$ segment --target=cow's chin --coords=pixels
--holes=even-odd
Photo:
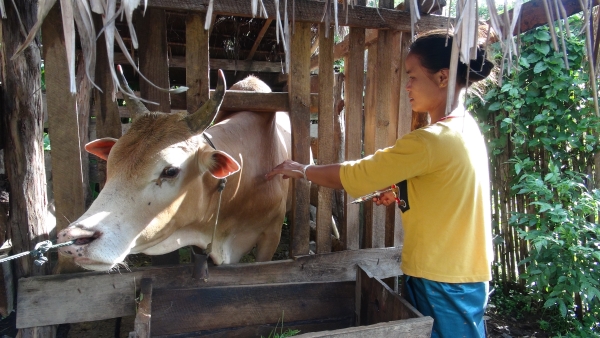
[[[126,263],[122,262],[121,263],[105,262],[93,260],[85,257],[78,257],[74,259],[75,263],[83,268],[88,270],[99,271],[118,271],[121,267],[128,270]]]

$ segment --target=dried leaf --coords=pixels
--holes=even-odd
[[[56,2],[58,0],[38,0],[38,8],[37,21],[31,29],[28,35],[25,40],[17,49],[15,53],[10,59],[13,60],[21,53],[22,53],[24,49],[28,47],[31,42],[35,37],[44,19],[47,15]]]

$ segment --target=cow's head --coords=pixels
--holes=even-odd
[[[107,161],[107,179],[104,188],[85,214],[58,234],[58,242],[74,240],[74,244],[59,249],[62,254],[73,257],[75,262],[85,268],[96,270],[109,270],[124,260],[128,254],[142,252],[156,247],[161,252],[160,243],[178,229],[174,224],[184,224],[190,213],[203,213],[201,202],[186,212],[178,212],[188,193],[203,195],[201,181],[208,175],[221,179],[238,171],[241,167],[232,157],[207,145],[201,135],[214,119],[225,94],[225,83],[223,73],[219,70],[219,81],[214,94],[202,107],[192,114],[175,114],[151,113],[140,104],[127,98],[127,105],[141,107],[145,111],[138,111],[129,131],[118,140],[107,138],[96,140],[86,145],[86,150]],[[181,219],[173,218],[176,213]]]

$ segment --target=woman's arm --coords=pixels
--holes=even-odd
[[[283,175],[283,179],[292,178],[304,178],[318,185],[330,188],[339,189],[343,189],[340,178],[340,164],[320,165],[305,165],[290,160],[286,160],[271,170],[265,177],[270,179],[279,174]]]

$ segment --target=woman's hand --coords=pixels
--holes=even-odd
[[[304,178],[304,169],[306,165],[295,162],[291,160],[285,160],[285,161],[273,168],[270,172],[265,175],[266,179],[268,180],[272,179],[276,175],[281,174],[283,177],[283,179],[294,178]]]
[[[377,205],[382,205],[388,206],[396,202],[395,197],[396,197],[393,191],[387,191],[378,196],[373,198],[373,202]]]

